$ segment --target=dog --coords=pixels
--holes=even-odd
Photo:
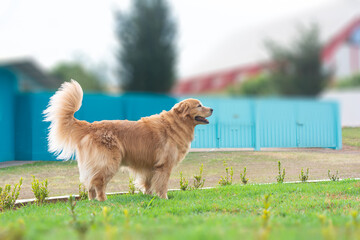
[[[201,124],[210,124],[206,118],[212,115],[213,109],[203,106],[199,100],[193,99],[186,99],[174,105],[171,110],[143,118],[137,121],[119,120],[105,120],[91,123],[74,118],[74,113],[80,109],[82,103],[83,93],[82,88],[74,79],[70,82],[64,82],[59,89],[50,99],[49,104],[44,112],[45,121],[50,122],[48,137],[49,151],[58,155],[58,159],[67,160],[75,156],[77,160],[80,176],[80,181],[88,190],[90,200],[95,199],[102,201],[106,201],[106,187],[108,183],[121,167],[127,168],[135,177],[137,186],[144,194],[155,194],[162,198],[167,199],[168,184],[170,175],[173,168],[184,159],[190,148],[194,135],[195,126]]]

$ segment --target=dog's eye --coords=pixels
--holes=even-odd
[[[202,107],[200,103],[197,107]]]

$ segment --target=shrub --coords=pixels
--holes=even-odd
[[[202,163],[200,167],[199,171],[200,169],[199,175],[194,175],[194,180],[193,185],[194,183],[194,189],[202,188],[204,186],[205,178],[204,180],[202,175],[203,171],[203,165]]]
[[[91,216],[90,221],[80,221],[78,218],[78,216],[75,210],[76,204],[75,197],[71,195],[70,194],[69,201],[69,206],[68,208],[70,212],[72,219],[69,223],[69,224],[77,233],[79,237],[79,239],[85,239],[87,233],[94,221],[94,214],[91,214]]]
[[[19,183],[14,185],[12,192],[11,189],[11,185],[9,184],[5,185],[5,187],[4,188],[0,187],[0,211],[7,209],[11,209],[14,208],[15,203],[19,195],[21,188],[23,179],[21,177]]]
[[[187,181],[183,176],[181,171],[180,173],[180,189],[184,191],[186,191],[189,187],[188,179]]]
[[[79,196],[80,200],[87,200],[88,198],[88,192],[82,184],[79,184]]]
[[[332,174],[331,175],[330,170],[328,170],[328,176],[331,181],[339,181],[338,172],[338,171],[337,169],[336,174]]]
[[[259,239],[267,239],[269,238],[270,230],[269,221],[270,223],[270,194],[266,194],[264,195],[263,208],[263,212],[261,216],[262,224],[259,235]]]
[[[301,172],[299,176],[300,181],[305,182],[308,180],[309,176],[309,169],[308,167],[305,174],[302,168],[301,171]]]
[[[254,76],[236,85],[233,85],[228,88],[227,91],[230,95],[238,95],[257,96],[261,96],[274,95],[276,94],[276,90],[274,87],[273,79],[267,74],[263,74],[255,76]]]
[[[36,199],[37,204],[42,204],[48,196],[49,194],[48,185],[48,181],[46,178],[43,182],[39,182],[39,180],[34,177],[36,176],[32,176],[33,178],[32,186],[32,190]]]
[[[128,184],[129,188],[129,194],[135,194],[135,190],[136,190],[134,182],[134,179],[131,177],[129,177],[129,186]]]
[[[230,185],[232,184],[233,176],[233,168],[231,167],[229,172],[229,167],[227,167],[227,163],[224,161],[223,163],[225,167],[226,174],[224,178],[222,175],[219,181],[219,184],[222,186]]]
[[[360,87],[360,74],[356,74],[354,75],[344,79],[341,79],[335,83],[335,88],[342,89],[350,89],[356,87]]]
[[[242,173],[240,173],[240,177],[241,181],[244,185],[246,185],[249,179],[247,178],[246,177],[246,167],[244,167],[244,172]]]
[[[281,163],[282,162],[278,161],[278,170],[279,172],[277,177],[276,178],[278,183],[282,183],[284,182],[285,174],[285,167],[282,172],[281,174]]]

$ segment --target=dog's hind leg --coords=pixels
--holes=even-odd
[[[107,182],[105,182],[105,178],[104,177],[100,175],[101,176],[97,175],[99,176],[95,176],[93,180],[92,178],[91,185],[92,185],[94,190],[92,192],[93,195],[94,191],[96,192],[96,199],[99,201],[104,201],[107,199],[106,196],[106,188]]]
[[[96,198],[96,193],[95,188],[91,188],[90,190],[89,188],[88,194],[89,200],[92,200]]]

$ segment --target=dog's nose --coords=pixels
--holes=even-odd
[[[210,108],[211,113],[214,111],[212,110],[214,109]]]

